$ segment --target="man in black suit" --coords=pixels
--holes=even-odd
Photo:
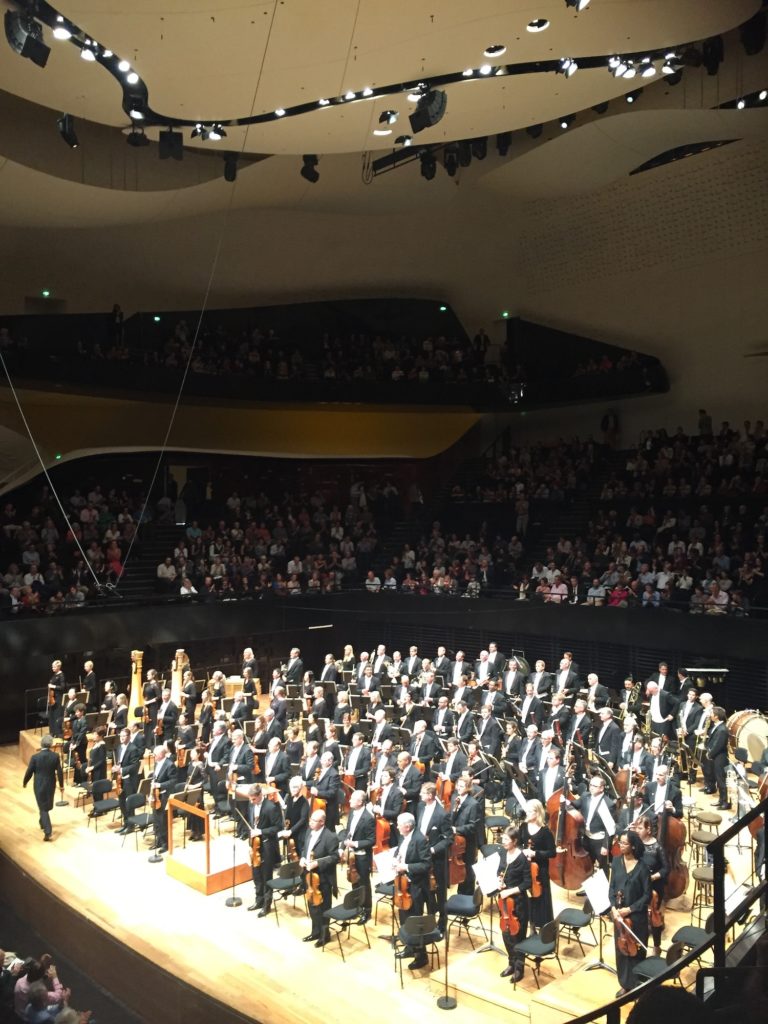
[[[677,709],[677,701],[665,689],[661,689],[656,682],[649,682],[646,686],[650,704],[652,734],[666,736],[670,739],[675,736],[675,716]]]
[[[426,839],[429,846],[435,883],[435,891],[428,887],[427,906],[429,912],[436,914],[438,927],[441,932],[445,933],[446,921],[445,907],[447,892],[447,860],[448,850],[453,840],[453,830],[448,816],[436,795],[436,786],[430,782],[425,782],[422,786],[420,796],[421,801],[417,811],[416,828]]]
[[[52,663],[52,675],[48,684],[49,728],[53,736],[61,736],[64,711],[64,702],[67,691],[66,681],[62,669],[62,662],[55,659]]]
[[[570,702],[578,690],[578,676],[572,667],[572,663],[566,658],[561,658],[558,670],[554,677],[553,682],[552,692],[561,694],[566,702]]]
[[[244,788],[238,788],[235,793],[236,798],[242,800],[244,796],[248,802],[244,804],[245,812],[241,811],[248,824],[252,851],[252,875],[255,891],[255,902],[248,907],[248,911],[258,911],[258,917],[266,917],[271,910],[272,892],[266,883],[273,877],[275,867],[280,861],[278,833],[283,829],[283,816],[279,805],[272,801],[265,799],[261,785],[257,783]],[[254,858],[253,839],[260,839]]]
[[[409,894],[412,900],[410,909],[401,909],[399,913],[401,927],[409,916],[419,916],[423,914],[429,886],[429,875],[431,864],[430,848],[427,840],[423,834],[415,829],[415,816],[408,812],[399,814],[397,828],[400,839],[394,859],[397,876],[407,876]],[[414,970],[426,966],[428,959],[424,945],[415,950],[408,946],[396,955],[400,958],[414,957],[408,968]]]
[[[325,823],[329,829],[335,829],[338,823],[339,811],[339,800],[341,785],[339,776],[334,763],[334,758],[331,752],[322,753],[320,760],[321,773],[317,781],[311,789],[311,794],[326,801],[325,814]]]
[[[542,701],[534,695],[534,683],[529,679],[525,685],[525,695],[520,710],[520,724],[524,728],[531,724],[535,724],[540,729],[544,716],[544,706]]]
[[[471,668],[465,661],[463,651],[457,651],[454,662],[451,665],[448,677],[445,681],[449,685],[456,687],[462,686],[462,677],[470,678],[471,673]]]
[[[323,685],[328,684],[334,684],[338,682],[339,676],[339,670],[332,654],[325,655],[325,662],[319,680]]]
[[[290,773],[290,764],[286,755],[281,748],[280,738],[274,737],[268,742],[268,749],[263,768],[263,776],[267,785],[275,786],[284,797],[287,792]]]
[[[414,760],[422,763],[425,767],[425,777],[429,777],[429,771],[432,761],[440,756],[441,749],[434,732],[427,728],[427,724],[423,719],[415,722],[414,728],[409,747],[409,752]]]
[[[131,736],[129,728],[123,728],[119,735],[119,741],[113,752],[113,768],[121,780],[121,791],[119,797],[121,812],[123,819],[123,827],[118,831],[125,832],[126,802],[127,797],[136,793],[138,789],[138,777],[141,757],[135,744],[131,743]]]
[[[546,727],[552,729],[555,735],[555,739],[559,746],[563,746],[567,735],[571,717],[571,712],[562,694],[556,692],[552,694],[550,714],[545,721]]]
[[[312,740],[307,743],[305,750],[305,757],[300,769],[300,776],[305,783],[310,786],[315,782],[315,775],[320,767],[320,760],[319,741]]]
[[[471,710],[475,707],[479,699],[482,692],[479,688],[469,686],[468,681],[470,676],[462,676],[459,681],[458,685],[453,687],[451,693],[451,699],[455,707],[462,700]]]
[[[728,741],[728,733],[726,725],[726,711],[721,707],[714,707],[712,714],[712,722],[706,744],[705,757],[712,767],[719,797],[718,802],[712,805],[720,809],[731,809],[726,790],[726,769],[728,761],[727,745]]]
[[[175,703],[171,700],[171,690],[165,687],[162,692],[162,700],[158,709],[156,727],[156,738],[160,740],[174,739],[179,715],[179,710]]]
[[[177,780],[176,768],[165,746],[161,745],[154,747],[154,770],[151,781],[151,797],[153,813],[153,828],[155,839],[154,849],[160,854],[167,852],[168,840],[166,807],[171,791]]]
[[[477,724],[477,732],[480,745],[486,753],[497,759],[500,755],[503,736],[502,730],[497,719],[493,717],[490,706],[484,704],[480,710],[480,720]]]
[[[607,762],[611,770],[617,770],[622,743],[622,731],[614,720],[612,709],[604,707],[599,711],[600,724],[596,727],[593,744],[593,748],[598,755]]]
[[[455,731],[458,740],[463,743],[469,742],[474,736],[475,732],[475,725],[473,716],[466,701],[458,700],[455,705],[457,718],[456,722]]]
[[[545,807],[549,798],[559,789],[563,788],[565,783],[565,773],[562,767],[560,750],[554,746],[550,746],[547,755],[547,767],[539,774],[537,797]]]
[[[283,676],[286,683],[298,685],[301,681],[303,676],[304,670],[303,662],[300,657],[300,651],[296,646],[290,650],[290,656]]]
[[[29,781],[34,778],[33,789],[39,812],[39,824],[44,836],[44,841],[50,842],[52,837],[52,827],[49,813],[53,806],[57,780],[59,788],[63,788],[63,773],[60,759],[51,749],[53,739],[51,735],[46,734],[41,737],[41,749],[30,758],[23,780],[23,786],[26,787]]]
[[[365,744],[364,734],[355,731],[352,736],[351,746],[344,759],[344,776],[354,776],[354,790],[366,790],[368,779],[371,768],[371,748]]]
[[[311,875],[317,875],[317,879],[321,902],[316,904],[309,900],[309,911],[313,930],[302,940],[306,942],[314,941],[317,948],[324,946],[330,939],[330,933],[324,917],[325,912],[331,908],[332,895],[337,892],[336,874],[339,852],[338,839],[334,831],[326,827],[326,813],[321,810],[316,810],[310,815],[309,828],[304,849],[300,851],[300,865],[307,873],[305,877],[309,889],[313,888]]]
[[[421,670],[422,660],[418,654],[418,649],[415,645],[411,645],[409,652],[409,656],[404,663],[404,671],[409,677],[414,678],[418,675]]]
[[[615,803],[605,795],[605,781],[599,776],[594,776],[590,779],[588,791],[572,801],[574,807],[581,811],[585,822],[585,836],[583,843],[595,863],[608,874],[609,854],[615,826],[611,830],[607,821],[603,819],[603,814],[615,820]]]
[[[276,737],[282,741],[284,737],[284,728],[275,716],[275,712],[271,708],[267,708],[264,713],[264,719],[266,726],[263,740],[268,744],[271,739]]]
[[[420,693],[420,703],[426,706],[435,706],[442,692],[442,686],[436,681],[434,672],[430,670],[425,675],[423,683]]]
[[[658,667],[658,671],[650,675],[646,682],[647,684],[654,683],[658,686],[659,691],[664,693],[673,698],[674,703],[677,703],[681,685],[678,677],[670,672],[667,662],[661,662]]]
[[[504,654],[499,651],[497,642],[491,641],[488,646],[488,661],[492,664],[495,678],[501,678],[506,660]]]
[[[522,701],[525,691],[525,684],[527,677],[516,660],[512,659],[510,663],[511,667],[504,673],[502,680],[502,689],[505,696],[509,699],[518,698]]]
[[[381,793],[373,808],[375,813],[389,822],[391,831],[390,838],[390,848],[396,845],[398,841],[396,827],[397,818],[403,808],[403,795],[399,787],[395,782],[395,770],[391,768],[384,768],[379,772],[377,768],[376,777],[376,782],[381,789]]]
[[[438,699],[438,706],[433,718],[432,728],[436,737],[444,740],[451,736],[454,730],[456,719],[455,713],[450,709],[447,695],[441,695]]]
[[[590,673],[587,678],[587,685],[585,697],[587,708],[590,712],[595,713],[608,705],[610,695],[607,687],[601,684],[596,673]]]
[[[470,869],[477,859],[477,844],[478,830],[481,813],[481,805],[470,795],[471,783],[463,776],[458,779],[456,786],[457,795],[451,812],[450,819],[454,834],[464,837],[466,845],[464,858],[467,868],[465,880],[458,885],[457,892],[468,895],[473,895],[475,882],[473,873]]]
[[[445,781],[449,780],[455,784],[462,772],[466,770],[467,766],[467,760],[465,755],[459,748],[459,742],[457,738],[451,736],[446,743],[447,751],[445,761],[439,765],[438,777]]]
[[[533,695],[541,700],[548,700],[552,687],[552,679],[550,674],[546,670],[546,663],[541,659],[536,662],[534,671],[529,675],[528,680],[534,684]]]
[[[364,789],[357,789],[350,795],[349,810],[346,827],[339,835],[340,848],[342,856],[346,855],[347,863],[353,862],[358,874],[358,880],[352,884],[353,889],[364,888],[364,902],[359,922],[364,923],[370,918],[372,909],[371,871],[372,867],[372,851],[375,844],[375,818],[366,808],[366,794]]]
[[[667,765],[660,765],[656,770],[654,780],[647,783],[644,789],[644,802],[648,807],[650,812],[657,818],[664,812],[668,812],[679,818],[683,817],[682,795],[679,787],[669,779],[669,769]]]
[[[502,717],[506,711],[508,703],[507,699],[503,693],[501,680],[491,679],[488,683],[488,687],[486,691],[481,691],[481,697],[478,706],[481,708],[485,706],[489,707],[494,717]]]
[[[87,695],[86,706],[87,704],[87,711],[96,711],[99,705],[98,680],[94,669],[94,665],[93,661],[89,660],[84,663],[84,676],[82,682],[82,689],[86,691]]]
[[[236,729],[232,731],[232,744],[228,754],[228,760],[225,767],[227,776],[235,775],[238,784],[250,784],[253,780],[254,758],[253,752],[246,742],[242,730]]]
[[[394,736],[393,730],[386,720],[386,711],[382,708],[378,708],[374,714],[374,728],[371,741],[372,750],[377,750],[381,748],[382,743],[386,740],[391,740]]]
[[[447,657],[445,647],[439,646],[437,652],[437,656],[434,661],[433,666],[436,674],[443,677],[444,685],[449,686],[451,681],[450,677],[452,665],[451,660]]]
[[[694,752],[698,738],[697,731],[701,723],[703,711],[698,699],[698,692],[696,687],[687,687],[685,700],[679,704],[676,721],[678,732],[681,742],[685,748],[688,771],[688,780],[690,785],[694,785],[696,780],[696,768],[694,762]]]
[[[415,816],[423,780],[423,776],[415,764],[410,753],[403,751],[397,757],[399,776],[397,782],[403,797],[405,799],[407,812]]]
[[[653,759],[647,750],[642,733],[637,733],[633,740],[633,748],[629,764],[632,770],[633,774],[641,772],[647,780],[653,778],[654,772],[654,764]]]
[[[478,682],[481,686],[485,686],[489,680],[498,678],[501,669],[489,660],[489,653],[486,649],[480,652],[479,658],[475,664],[475,676]]]

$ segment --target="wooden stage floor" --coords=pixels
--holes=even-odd
[[[443,991],[444,971],[404,971],[404,987],[401,991],[389,945],[384,939],[392,929],[388,908],[382,908],[377,926],[369,922],[372,950],[368,950],[359,927],[344,942],[346,964],[334,942],[321,951],[300,941],[310,928],[302,902],[281,904],[279,926],[274,913],[261,920],[246,910],[254,893],[250,881],[237,887],[243,905],[233,909],[225,907],[226,892],[207,897],[167,875],[164,864],[149,864],[146,843],[117,835],[103,817],[97,834],[82,807],[75,808],[75,789],[67,789],[68,806],[52,810],[54,842],[43,844],[32,790],[21,786],[27,750],[38,746],[39,738],[23,736],[23,744],[0,747],[0,862],[5,889],[9,879],[29,878],[29,885],[15,885],[8,898],[22,916],[45,913],[60,934],[73,934],[73,960],[94,964],[94,978],[147,1020],[189,1024],[221,1018],[194,1009],[204,992],[253,1021],[303,1024],[357,1020],[366,1007],[365,988],[376,994],[375,1019],[442,1018],[435,1001]],[[482,1019],[559,1024],[611,1000],[619,986],[614,975],[604,970],[584,970],[598,959],[588,930],[584,933],[585,957],[576,944],[561,943],[562,977],[554,961],[544,963],[539,991],[529,969],[515,992],[508,980],[498,977],[506,958],[497,952],[474,953],[464,933],[457,939],[455,928],[450,939],[449,990],[459,1001],[449,1020],[462,1024]],[[690,894],[668,908],[664,948],[677,927],[690,922]],[[728,852],[739,882],[747,880],[749,855]],[[582,901],[553,886],[556,913],[566,905],[580,906]],[[606,935],[604,960],[613,963],[613,937]],[[338,871],[342,893],[348,887],[343,870]],[[176,822],[176,837],[181,838],[181,821]],[[502,946],[495,919],[495,940]],[[696,792],[702,803],[711,799]]]

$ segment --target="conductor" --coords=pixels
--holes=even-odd
[[[57,779],[59,788],[63,788],[63,773],[60,759],[52,749],[53,738],[49,733],[41,737],[41,749],[31,757],[23,779],[24,788],[34,776],[33,790],[39,811],[39,823],[44,835],[44,841],[50,842],[52,838],[52,827],[49,813],[53,806]]]

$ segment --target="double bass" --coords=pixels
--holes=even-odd
[[[454,791],[454,782],[449,778],[443,778],[441,774],[436,780],[437,799],[441,801],[446,811],[451,811],[451,802]]]
[[[557,852],[550,869],[550,879],[562,888],[572,891],[581,889],[585,879],[593,873],[592,859],[582,845],[580,837],[584,828],[584,819],[580,812],[569,806],[567,802],[570,792],[569,778],[567,772],[564,787],[552,793],[547,802],[548,825],[555,839]],[[565,764],[569,762],[572,740],[566,746],[564,757]]]
[[[657,838],[665,853],[668,864],[668,872],[665,888],[665,899],[669,901],[677,898],[687,891],[689,879],[689,869],[683,858],[683,851],[685,846],[687,831],[684,822],[665,810],[659,816]]]

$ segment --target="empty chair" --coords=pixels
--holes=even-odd
[[[417,963],[421,958],[420,953],[425,959],[424,966],[429,962],[430,970],[434,970],[436,957],[438,969],[440,965],[439,951],[436,944],[442,939],[442,933],[436,928],[436,919],[434,913],[420,916],[410,916],[403,923],[396,936],[394,945],[395,961],[395,970],[399,968],[401,989],[403,985],[403,978],[402,965],[404,957],[398,955],[413,949]]]
[[[304,884],[302,871],[297,862],[289,862],[278,867],[276,876],[266,881],[266,886],[272,896],[271,905],[275,911],[276,921],[279,928],[279,921],[278,902],[293,897],[295,902],[296,897],[304,891]]]
[[[534,977],[538,988],[540,988],[539,977],[542,962],[546,959],[556,959],[562,974],[563,970],[559,957],[558,950],[559,929],[556,921],[552,921],[542,926],[538,934],[525,939],[517,943],[515,947],[515,955],[523,954],[525,960],[532,960]],[[513,979],[513,984],[516,989],[516,983]]]
[[[111,779],[94,781],[92,788],[93,805],[88,817],[89,825],[91,820],[94,820],[96,824],[96,831],[98,831],[98,819],[111,811],[113,812],[113,820],[117,811],[120,807],[120,801],[115,797],[107,797],[107,795],[113,788],[113,783]]]
[[[586,901],[582,909],[568,907],[562,910],[557,916],[556,921],[559,933],[567,932],[567,938],[573,938],[579,945],[583,956],[585,951],[581,941],[580,934],[581,929],[589,927],[593,941],[593,945],[597,945],[597,941],[592,924],[594,916],[590,903]]]
[[[377,924],[379,904],[383,903],[393,909],[394,889],[394,883],[376,883],[374,891],[378,898],[374,910],[374,924]]]
[[[138,853],[138,838],[140,833],[143,835],[153,823],[153,815],[148,812],[141,812],[141,808],[146,807],[146,798],[142,792],[126,796],[125,807],[124,832],[122,845],[124,845],[127,834],[134,833],[136,849]]]
[[[361,886],[346,893],[342,904],[332,907],[324,913],[329,930],[335,934],[344,963],[345,957],[341,937],[344,932],[350,933],[352,926],[356,924],[363,928],[366,941],[369,949],[371,948],[365,922],[360,920],[363,910],[363,905],[365,897],[365,889]],[[325,952],[325,944],[322,951]]]
[[[445,913],[447,921],[446,933],[458,922],[458,935],[463,927],[474,950],[474,943],[469,928],[469,921],[477,920],[487,941],[487,934],[483,923],[479,916],[482,906],[483,898],[480,888],[476,887],[472,895],[455,893],[449,897],[445,905]]]
[[[667,968],[675,963],[682,957],[684,950],[683,944],[679,942],[673,942],[668,949],[665,957],[651,956],[647,957],[634,967],[633,972],[639,983],[643,983],[662,974]],[[678,972],[673,976],[675,981],[682,983]]]

